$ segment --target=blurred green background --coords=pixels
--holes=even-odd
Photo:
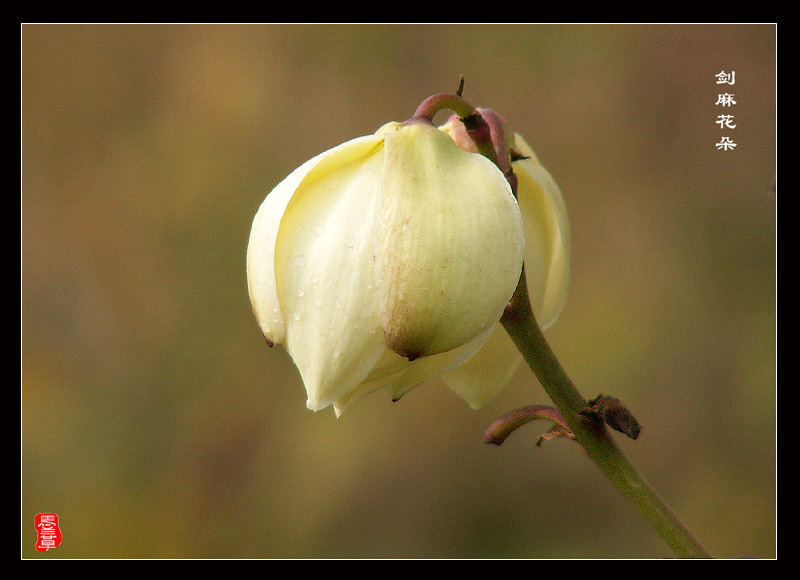
[[[245,253],[251,220],[267,192],[301,162],[330,147],[410,116],[425,96],[455,90],[462,74],[468,101],[500,112],[525,136],[564,191],[573,233],[573,273],[566,310],[547,336],[566,369],[588,398],[602,392],[622,399],[644,426],[638,441],[617,437],[624,451],[715,557],[776,557],[776,27],[772,25],[102,25],[22,25],[21,34],[21,555],[26,558],[662,558],[672,553],[572,441],[534,442],[546,423],[527,425],[499,448],[481,443],[484,429],[503,412],[548,399],[527,367],[488,407],[476,412],[434,380],[393,404],[383,392],[367,397],[336,420],[333,411],[309,412],[300,378],[282,347],[268,349],[252,316],[245,279]],[[34,514],[54,511],[60,518],[64,543],[48,553],[35,552]],[[734,92],[737,104],[728,111],[714,105],[718,93]],[[722,131],[715,118],[734,113],[736,129]],[[719,72],[735,71],[735,86],[715,84]],[[736,150],[721,153],[714,145],[728,134]]]

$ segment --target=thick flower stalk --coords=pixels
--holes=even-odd
[[[460,144],[451,127],[435,128],[428,118],[416,116],[405,123],[389,123],[372,135],[354,139],[323,153],[296,169],[268,195],[254,218],[247,255],[249,291],[255,315],[269,344],[283,344],[297,365],[308,393],[307,405],[316,411],[333,404],[337,414],[365,394],[385,388],[395,400],[416,386],[438,375],[474,408],[482,406],[500,390],[523,359],[499,321],[518,283],[524,261],[543,320],[554,321],[563,303],[568,267],[568,234],[563,202],[555,184],[527,150],[519,172],[520,182],[516,197],[504,173],[488,158]]]

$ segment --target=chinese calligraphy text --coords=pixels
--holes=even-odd
[[[733,93],[724,92],[726,93],[718,93],[715,105],[724,108],[730,108],[736,105]],[[723,129],[733,129],[737,126],[733,121],[735,116],[731,114],[722,114],[717,116],[716,123]],[[716,84],[719,85],[726,84],[731,86],[735,84],[735,70],[728,73],[723,71],[715,75],[717,79]],[[731,151],[736,147],[736,143],[728,136],[723,136],[720,141],[716,144],[716,149],[724,151]]]

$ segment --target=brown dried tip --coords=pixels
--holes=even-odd
[[[638,422],[626,407],[616,398],[602,395],[598,395],[598,397],[588,402],[588,407],[580,411],[580,415],[600,419],[613,429],[622,433],[634,440],[638,438],[641,428]]]

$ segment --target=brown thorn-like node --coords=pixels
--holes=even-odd
[[[637,439],[641,431],[640,425],[630,411],[617,399],[613,397],[607,396],[601,394],[592,400],[588,401],[588,406],[579,412],[582,417],[604,422],[613,429],[624,434],[633,440]]]

